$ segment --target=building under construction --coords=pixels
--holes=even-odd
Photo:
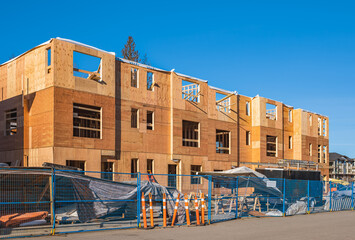
[[[66,39],[54,38],[7,62],[0,65],[0,86],[1,90],[0,113],[0,162],[5,162],[12,166],[25,166],[32,167],[41,166],[45,162],[76,167],[88,171],[117,172],[150,172],[158,174],[191,174],[202,171],[217,171],[230,169],[234,166],[292,168],[297,169],[320,170],[323,176],[329,177],[328,151],[329,147],[329,120],[325,116],[289,106],[277,101],[258,96],[254,97],[243,96],[236,92],[210,86],[207,81],[179,73],[173,70],[168,71],[119,58],[113,53]]]

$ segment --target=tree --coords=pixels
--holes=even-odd
[[[122,57],[128,60],[129,60],[142,63],[144,64],[148,64],[147,56],[145,53],[142,59],[140,57],[138,50],[136,50],[136,45],[134,41],[132,36],[129,36],[127,42],[121,52],[122,53]]]

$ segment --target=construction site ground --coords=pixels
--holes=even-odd
[[[199,227],[192,226],[190,227],[185,226],[170,228],[158,228],[146,230],[140,229],[112,230],[75,233],[65,235],[47,236],[35,238],[27,238],[30,239],[76,240],[114,240],[121,239],[128,240],[132,239],[147,240],[165,239],[170,240],[192,239],[197,240],[216,239],[220,240],[227,239],[248,239],[293,240],[306,239],[311,240],[344,239],[355,240],[355,230],[354,226],[355,220],[355,211],[344,211],[342,212],[330,212],[307,215],[301,215],[289,217],[253,218],[246,218],[217,223],[211,225]]]
[[[355,239],[355,230],[354,226],[355,220],[355,211],[345,211],[341,212],[330,212],[307,215],[300,215],[289,217],[251,218],[246,218],[217,223],[211,225],[198,227],[193,226],[187,227],[188,226],[148,229],[149,230],[139,229],[115,230],[74,233],[62,235],[25,238],[31,240],[35,239],[42,240],[48,239],[59,240],[98,240],[114,240],[121,239],[128,240],[133,239],[146,240],[165,239],[170,240],[193,239],[195,240],[216,239],[220,240],[225,239],[247,239],[282,240],[286,239],[290,240],[297,239],[320,240],[334,239],[351,240]]]

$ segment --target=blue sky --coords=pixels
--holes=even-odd
[[[281,101],[296,108],[302,108],[329,116],[330,120],[330,151],[334,151],[355,157],[355,26],[355,1],[243,1],[84,1],[63,1],[58,2],[38,1],[6,1],[1,4],[0,20],[2,24],[2,36],[0,40],[0,62],[4,62],[13,57],[53,37],[68,38],[120,54],[121,50],[129,35],[133,36],[140,51],[147,54],[151,65],[169,70],[174,68],[179,72],[208,80],[210,85],[230,90],[236,90],[243,95],[252,96],[259,95]]]

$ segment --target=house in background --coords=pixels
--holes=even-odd
[[[351,182],[355,181],[355,159],[352,159],[344,155],[337,153],[334,152],[329,154],[329,169],[330,167],[329,176],[331,178]]]

